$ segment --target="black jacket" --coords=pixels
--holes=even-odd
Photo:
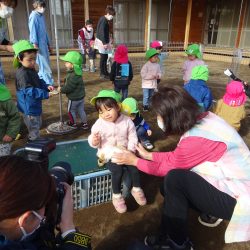
[[[130,84],[130,80],[131,82],[133,78],[133,72],[132,65],[129,60],[128,62],[129,66],[129,73],[128,77],[125,77],[121,75],[121,64],[117,63],[118,62],[113,62],[112,67],[111,65],[110,80],[115,83],[114,84],[120,88],[126,87]]]
[[[109,25],[107,19],[106,20],[105,16],[102,16],[99,20],[97,25],[96,36],[99,40],[101,40],[104,45],[109,43]]]

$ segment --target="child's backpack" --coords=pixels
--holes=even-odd
[[[116,63],[116,70],[115,79],[114,83],[120,88],[124,88],[128,86],[129,84],[129,63],[122,64]]]

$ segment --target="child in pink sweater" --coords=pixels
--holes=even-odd
[[[143,66],[141,70],[142,85],[143,93],[143,111],[148,111],[151,99],[152,96],[155,91],[157,91],[158,86],[157,85],[157,80],[161,80],[161,71],[160,66],[158,63],[158,53],[156,49],[152,48],[146,51],[146,59],[148,60]]]
[[[192,69],[196,66],[205,64],[203,60],[202,59],[202,55],[198,44],[192,44],[190,45],[189,45],[186,51],[185,51],[188,56],[188,60],[185,61],[183,67],[183,76],[184,84],[186,84],[191,79]]]
[[[99,118],[92,127],[90,136],[88,137],[88,141],[91,147],[97,148],[99,156],[103,154],[108,153],[114,148],[124,148],[133,152],[135,152],[135,147],[138,142],[135,126],[134,125],[130,118],[120,113],[120,107],[121,95],[112,90],[101,90],[96,97],[91,99],[91,104],[94,105],[99,114]],[[121,181],[123,173],[123,167],[112,162],[112,154],[110,159],[106,163],[107,168],[111,171],[112,177],[112,184],[113,194],[112,198],[113,204],[118,213],[123,213],[127,211],[127,207],[124,198],[121,193]],[[146,200],[143,190],[141,188],[139,171],[135,168],[131,166],[125,165],[131,176],[133,188],[132,187],[131,194],[139,205],[146,205]]]

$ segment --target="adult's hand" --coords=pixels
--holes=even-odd
[[[73,221],[73,201],[71,193],[71,186],[64,182],[62,183],[64,187],[65,193],[63,201],[61,218],[61,222],[60,222],[59,226],[61,230],[61,233],[63,233],[70,230],[75,229],[75,227]]]
[[[138,146],[136,146],[136,149],[140,157],[141,157],[147,160],[152,160],[152,153],[147,151],[139,142]]]
[[[122,150],[122,152],[120,153],[114,153],[112,157],[111,161],[119,165],[127,165],[136,166],[137,164],[138,159],[139,159],[135,154],[130,151],[126,150]]]
[[[14,52],[12,45],[0,45],[0,50],[11,52]]]

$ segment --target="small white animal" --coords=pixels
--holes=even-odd
[[[123,151],[121,147],[113,146],[108,146],[104,148],[99,151],[98,151],[97,155],[98,159],[98,166],[101,167],[106,163],[112,159],[114,153],[122,153]]]

